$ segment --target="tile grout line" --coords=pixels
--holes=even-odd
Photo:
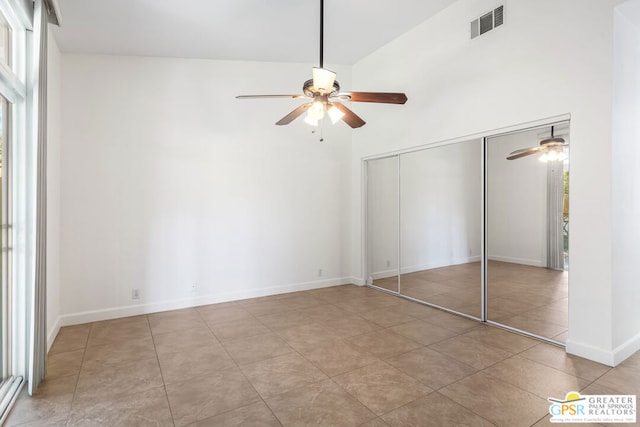
[[[206,326],[216,339],[229,358],[243,377],[246,382],[251,386],[260,400],[269,410],[275,419],[283,426],[282,422],[276,415],[271,408],[267,403],[263,397],[247,377],[242,369],[235,359],[231,355],[223,344],[202,316],[202,315],[199,311],[198,314],[203,321]],[[230,412],[242,408],[247,407],[254,404],[259,401],[255,401],[242,406],[224,411],[211,417],[205,418],[205,419],[213,418]],[[254,314],[243,308],[245,311],[258,320]]]
[[[484,420],[492,424],[495,424],[483,416],[478,414],[471,409],[464,406],[445,395],[441,393],[436,389],[432,389],[432,392],[429,393],[416,399],[401,406],[383,414],[377,417],[382,419],[382,417],[402,408],[403,408],[412,404],[417,400],[422,399],[433,394],[437,394],[450,401],[454,404],[459,406],[465,409]]]
[[[88,344],[94,324],[92,321],[89,325],[89,329],[87,333],[87,337],[85,343],[83,354],[75,385],[74,390],[65,425],[69,424],[71,420],[71,416],[75,401],[76,401],[76,397],[82,371],[88,346]]]
[[[292,346],[282,337],[278,331],[265,324],[265,325],[271,332],[275,334],[287,344],[295,353],[312,366],[324,374],[327,378],[307,384],[279,394],[281,395],[294,390],[329,380],[330,381],[358,402],[365,408],[371,412],[375,417],[370,420],[380,418],[375,412],[364,403],[362,402],[355,396],[336,382],[333,379],[330,375],[304,356],[302,353]],[[338,306],[332,303],[327,301],[326,304],[345,311]],[[265,405],[273,412],[273,411],[266,401],[264,401]],[[354,370],[346,372],[336,375],[336,376],[348,373]],[[281,422],[279,418],[278,419],[274,412],[274,416]],[[352,313],[348,312],[348,313],[357,315],[357,313]],[[298,326],[292,326],[291,328],[297,327]],[[380,357],[379,360],[384,362]],[[359,334],[363,336],[367,334]],[[273,358],[263,359],[268,360]],[[289,328],[283,328],[286,329],[291,329]],[[360,369],[357,368],[353,370]],[[274,358],[279,356],[275,356]]]
[[[158,365],[159,370],[162,381],[162,387],[164,391],[164,395],[171,418],[171,420],[174,426],[175,427],[175,421],[172,408],[169,400],[163,373],[161,364],[159,358],[155,341],[155,337],[152,331],[148,315],[145,316],[151,337],[154,348],[154,351]]]
[[[506,352],[511,353],[511,356],[484,367],[482,369],[478,369],[472,366],[470,367],[477,370],[475,373],[468,375],[442,387],[433,391],[438,392],[445,388],[463,381],[468,378],[479,373],[483,373],[499,381],[502,381],[525,392],[542,399],[544,399],[529,390],[526,390],[517,385],[513,384],[509,382],[496,377],[485,371],[490,368],[497,364],[509,359],[527,350],[526,348],[518,353],[512,353],[509,351]],[[461,405],[476,415],[484,419],[487,419],[478,413],[472,408]],[[452,357],[441,352],[434,348],[429,348],[445,356]],[[536,423],[545,418],[546,414],[545,413]],[[467,364],[456,359],[459,362],[464,364],[468,366]],[[490,347],[498,349],[497,347],[490,346]],[[487,421],[494,423],[493,421],[489,420]],[[480,342],[479,339],[475,341]],[[530,425],[533,426],[535,423]],[[465,335],[463,334],[457,336]],[[448,398],[445,394],[444,396]]]
[[[581,376],[575,375],[560,369],[547,363],[535,360],[522,355],[533,348],[542,345],[547,345],[552,346],[552,344],[541,342],[514,355],[519,356],[528,360],[539,364],[556,370],[562,373],[573,376],[577,378],[585,381],[589,381],[588,385],[583,388],[585,388],[589,386],[599,379],[607,373],[613,368],[606,365],[602,366],[607,366],[607,370],[602,374],[599,375],[595,380],[591,380]],[[565,352],[566,357],[573,357],[573,355],[569,354]],[[590,362],[599,364],[598,362],[594,362],[588,359],[583,359]],[[578,358],[580,356],[574,356]]]
[[[356,368],[352,370],[338,374],[332,377],[326,372],[319,367],[315,365],[312,361],[308,359],[294,347],[290,347],[302,358],[324,374],[328,378],[318,381],[311,383],[316,384],[320,382],[328,380],[330,381],[358,402],[365,408],[371,412],[375,416],[369,421],[381,418],[373,409],[368,406],[354,395],[348,390],[343,387],[338,382],[334,381],[334,377],[347,374],[347,373],[355,371],[364,367]],[[342,309],[338,306],[332,303],[327,303],[330,305],[337,308],[359,317],[358,313],[352,313]],[[388,364],[385,360],[374,355],[379,361],[388,365],[395,369],[397,369]],[[352,338],[363,335],[367,335],[368,333],[354,335]],[[423,384],[413,377],[408,376],[421,384]],[[341,340],[347,341],[347,338]],[[307,386],[301,386],[300,389]],[[368,351],[364,353],[370,354]],[[366,319],[360,317],[364,320],[368,320]],[[367,365],[363,367],[369,366],[371,365]],[[278,333],[274,331],[274,333]],[[308,386],[312,384],[306,385]]]

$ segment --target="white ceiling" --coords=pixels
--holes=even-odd
[[[239,60],[317,63],[319,54],[319,0],[58,0],[62,14],[62,27],[53,30],[62,52]],[[326,63],[350,65],[452,4],[456,0],[325,0],[325,41],[324,58]]]

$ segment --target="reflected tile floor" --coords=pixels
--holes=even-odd
[[[48,374],[34,398],[22,391],[5,426],[293,426],[304,425],[411,426],[525,426],[549,424],[547,399],[575,390],[596,394],[640,394],[640,352],[615,368],[565,354],[562,349],[363,287],[348,285],[219,304],[61,328],[49,354]]]
[[[565,343],[568,326],[568,272],[505,262],[489,261],[487,270],[488,278],[488,319],[501,324],[560,342]],[[403,274],[400,279],[400,293],[410,297],[475,317],[480,317],[480,287],[481,267],[479,261]],[[394,292],[398,292],[398,277],[393,277],[375,280],[374,285]]]

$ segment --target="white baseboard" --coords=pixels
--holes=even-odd
[[[47,352],[49,352],[54,341],[57,336],[61,326],[61,318],[62,317],[58,316],[55,321],[51,329],[49,330],[47,338]]]
[[[600,349],[592,346],[567,340],[566,345],[566,349],[567,353],[575,355],[601,363],[610,366],[614,367],[618,365],[635,353],[640,350],[640,334],[636,335],[619,346],[611,350]]]
[[[364,286],[366,283],[365,279],[363,278],[353,277],[353,276],[348,278],[348,282],[344,284],[352,284],[360,286]]]
[[[532,266],[539,267],[546,267],[546,262],[540,261],[541,260],[524,259],[518,258],[508,257],[497,255],[488,255],[488,260],[519,264]]]
[[[635,353],[640,350],[640,334],[637,335],[628,340],[624,343],[613,350],[613,357],[614,367],[621,363]]]
[[[566,342],[566,352],[570,354],[574,355],[600,363],[610,366],[615,366],[613,352],[586,344],[573,341],[569,339]]]
[[[68,326],[99,321],[139,315],[219,303],[273,295],[328,287],[346,284],[351,284],[360,279],[349,277],[313,281],[237,292],[231,292],[191,297],[165,301],[145,303],[134,305],[102,309],[76,313],[66,314],[59,317],[56,327]],[[51,344],[57,333],[57,329],[49,338]]]

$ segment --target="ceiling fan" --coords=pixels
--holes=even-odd
[[[554,136],[554,126],[551,126],[551,134],[550,138],[546,138],[541,141],[538,147],[533,147],[521,149],[511,152],[507,158],[507,160],[513,160],[534,154],[542,152],[543,154],[539,160],[543,162],[552,161],[560,161],[566,159],[567,156],[564,152],[563,147],[568,145],[563,138]]]
[[[323,67],[324,0],[320,0],[320,44],[319,67],[312,67],[312,79],[305,81],[303,85],[303,94],[287,95],[245,95],[237,96],[238,99],[285,98],[301,99],[307,98],[312,100],[295,109],[278,121],[275,125],[287,125],[307,111],[305,122],[313,126],[318,126],[318,121],[322,119],[326,113],[334,124],[341,120],[352,128],[359,128],[365,124],[364,120],[339,101],[363,102],[397,104],[404,104],[407,100],[405,93],[371,92],[340,92],[340,85],[335,79],[336,73]]]

